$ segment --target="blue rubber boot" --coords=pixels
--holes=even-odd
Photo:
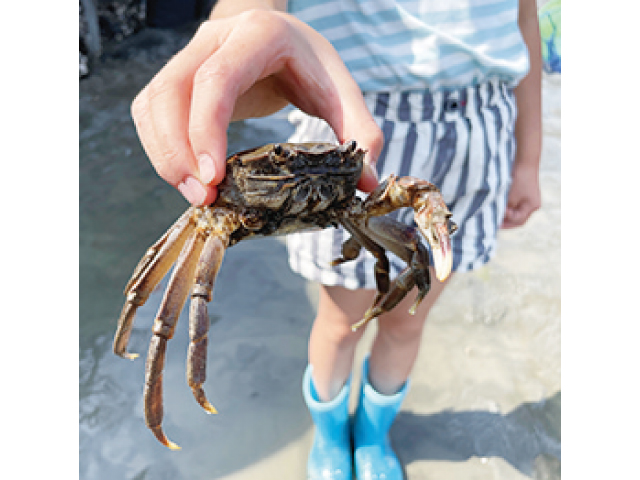
[[[409,381],[407,381],[399,392],[390,396],[381,394],[375,390],[369,382],[368,371],[368,358],[366,358],[363,365],[362,386],[353,428],[354,452],[355,472],[358,480],[403,480],[403,473],[399,460],[391,447],[388,432],[390,427],[394,420],[408,389]]]
[[[348,400],[350,385],[350,378],[335,398],[328,402],[320,401],[312,381],[312,368],[310,364],[306,369],[303,379],[303,395],[316,428],[314,440],[307,464],[308,480],[352,480],[352,455],[348,406]]]

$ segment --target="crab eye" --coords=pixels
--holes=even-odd
[[[356,150],[357,144],[355,140],[351,140],[349,141],[344,143],[338,147],[337,151],[342,153],[351,154]]]
[[[281,145],[279,144],[275,144],[273,147],[273,151],[275,154],[275,155],[279,156],[283,153],[283,149]]]
[[[355,140],[350,140],[346,146],[346,152],[349,153],[353,153],[356,149],[357,144]]]

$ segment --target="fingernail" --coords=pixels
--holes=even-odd
[[[206,191],[200,182],[193,177],[188,175],[177,187],[181,193],[191,204],[196,205],[200,205],[203,203],[206,196]]]
[[[367,170],[367,173],[371,176],[372,176],[377,180],[379,180],[378,174],[376,169],[374,165],[368,161],[365,160],[364,165],[364,166]]]
[[[198,158],[200,178],[203,183],[208,184],[214,179],[216,172],[215,166],[213,160],[209,154],[203,152]]]

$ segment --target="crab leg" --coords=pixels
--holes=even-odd
[[[370,240],[394,253],[408,264],[407,268],[400,273],[384,296],[379,295],[365,314],[362,320],[351,327],[354,331],[364,325],[369,321],[383,313],[392,310],[417,284],[419,292],[416,299],[409,311],[413,315],[419,304],[426,295],[430,289],[429,260],[427,251],[420,241],[415,229],[388,217],[369,217],[366,227],[362,227],[361,235],[367,236]]]
[[[354,260],[358,257],[362,247],[362,245],[352,234],[347,240],[342,243],[341,250],[342,256],[333,260],[330,264],[330,266],[334,267],[346,262]]]
[[[379,304],[375,304],[366,311],[362,319],[351,326],[352,332],[356,331],[373,319],[388,311],[392,310],[406,295],[415,285],[415,277],[414,272],[411,267],[407,267],[396,277],[389,292],[383,298]],[[421,290],[419,294],[419,298],[409,312],[415,311],[415,308],[424,295]]]
[[[357,253],[350,250],[354,249],[352,243],[347,244],[352,238],[367,249],[376,259],[374,270],[378,295],[376,299],[376,303],[389,289],[389,263],[384,249],[374,241],[365,233],[362,230],[356,223],[343,218],[340,222],[352,236],[352,237],[343,244],[343,257],[335,260],[330,264],[335,265],[357,258]]]
[[[124,358],[135,359],[139,354],[129,353],[126,350],[137,308],[145,303],[149,295],[175,262],[186,240],[193,230],[194,226],[192,220],[193,208],[189,208],[174,224],[153,246],[149,248],[144,256],[138,264],[125,288],[126,301],[119,317],[117,330],[114,337],[113,348],[114,353]]]
[[[419,292],[414,304],[410,309],[410,313],[414,314],[419,304],[429,291],[431,282],[429,270],[429,258],[428,251],[421,242],[415,228],[411,227],[385,216],[386,217],[373,217],[369,219],[366,229],[367,234],[385,248],[393,252],[407,263],[413,274],[414,284],[418,286]],[[406,290],[405,295],[413,286],[413,285]]]
[[[153,336],[150,343],[145,370],[145,377],[144,398],[146,423],[160,442],[172,449],[179,449],[180,447],[167,439],[161,428],[161,424],[163,416],[163,397],[162,382],[167,340],[172,338],[181,311],[194,281],[194,276],[200,253],[203,247],[205,234],[197,230],[189,239],[180,254],[168,285],[156,318],[152,328]]]
[[[206,241],[198,262],[190,307],[190,342],[187,360],[187,380],[198,403],[204,408],[207,413],[216,414],[216,410],[208,401],[202,388],[206,375],[206,363],[209,323],[209,318],[206,303],[211,301],[212,291],[216,276],[223,258],[225,250],[228,244],[228,237],[210,235]]]

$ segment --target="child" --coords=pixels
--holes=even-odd
[[[535,0],[462,0],[446,3],[429,0],[406,2],[397,0],[345,1],[283,0],[219,0],[208,23],[203,24],[189,44],[171,60],[139,94],[131,107],[140,138],[157,172],[194,204],[212,203],[224,172],[227,126],[231,120],[271,114],[291,102],[302,110],[291,115],[297,127],[291,141],[354,140],[369,153],[359,188],[368,193],[388,173],[421,177],[438,185],[460,229],[452,239],[455,271],[469,271],[487,262],[495,252],[496,229],[521,226],[540,205],[538,171],[541,142],[540,86],[540,41]],[[413,317],[407,313],[415,294],[381,317],[372,350],[364,365],[360,397],[352,432],[347,409],[354,350],[363,331],[352,332],[351,325],[359,320],[374,298],[373,259],[365,252],[356,260],[331,269],[328,262],[340,256],[340,244],[347,236],[340,229],[298,234],[287,239],[292,269],[321,283],[320,302],[309,343],[309,366],[303,378],[303,392],[317,430],[308,465],[309,478],[351,478],[353,466],[358,478],[402,479],[402,469],[388,442],[388,430],[409,387],[409,375],[419,350],[422,329],[428,313],[445,285],[433,279],[431,290]],[[411,223],[412,215],[399,210],[395,218]],[[390,254],[392,274],[404,266]],[[295,17],[281,12],[287,8]]]

